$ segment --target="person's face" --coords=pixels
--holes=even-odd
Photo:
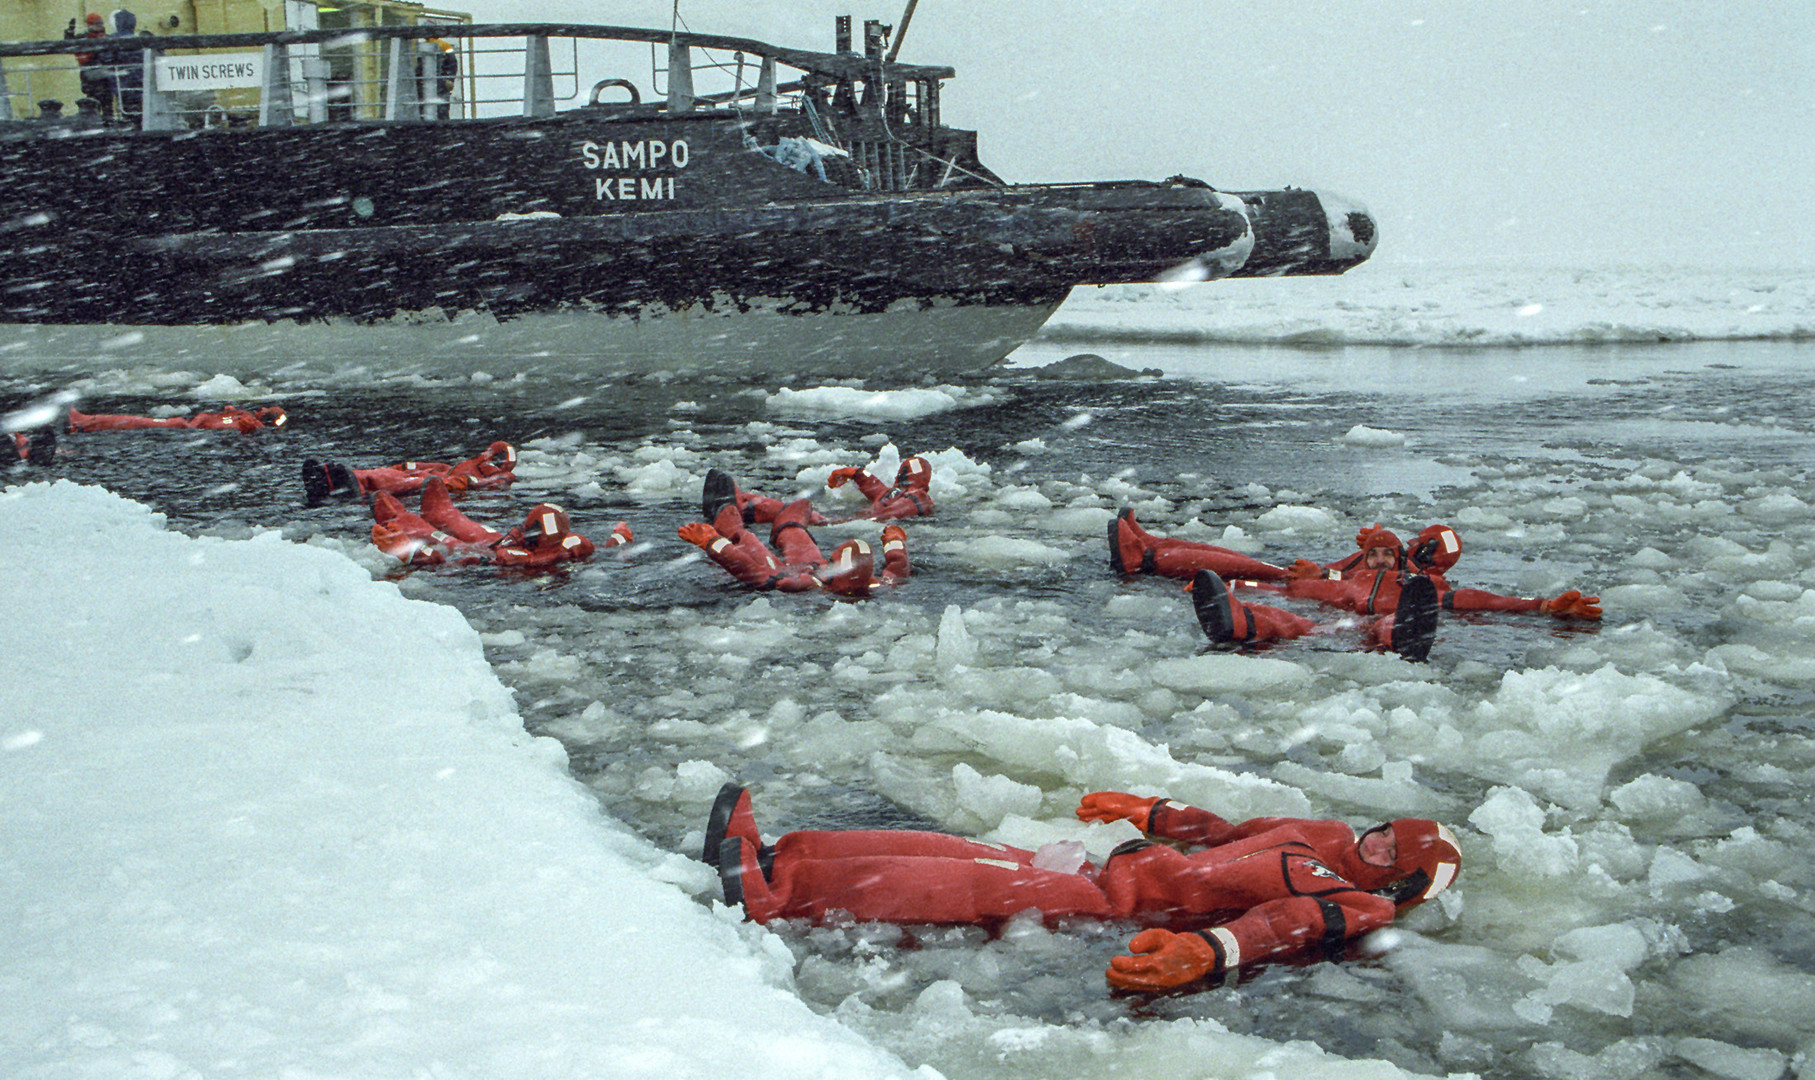
[[[1362,860],[1370,865],[1384,868],[1393,866],[1397,859],[1397,849],[1396,840],[1392,828],[1377,828],[1364,834],[1358,843],[1358,852]]]
[[[1364,567],[1368,569],[1391,569],[1395,567],[1397,562],[1397,553],[1394,549],[1383,547],[1367,548],[1364,554]]]

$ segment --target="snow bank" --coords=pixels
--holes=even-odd
[[[485,663],[478,636],[452,608],[409,600],[344,557],[265,534],[246,541],[191,539],[163,530],[161,516],[103,491],[62,482],[9,489],[0,499],[0,589],[31,666],[0,685],[0,790],[5,793],[8,842],[0,859],[0,918],[14,928],[0,966],[0,1072],[6,1075],[443,1077],[906,1076],[913,1071],[837,1023],[813,1014],[790,991],[790,959],[769,937],[688,898],[707,868],[651,846],[601,814],[597,802],[568,776],[559,744],[524,733],[510,695]]]
[[[1076,289],[1041,333],[1039,340],[1080,343],[1127,340],[1320,346],[1353,345],[1492,347],[1569,344],[1651,343],[1694,340],[1806,339],[1815,335],[1815,279],[1801,269],[1691,271],[1677,268],[1573,267],[1545,273],[1528,268],[1368,264],[1341,276],[1238,279],[1200,283],[1186,288],[1134,285]]]

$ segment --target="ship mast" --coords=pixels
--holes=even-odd
[[[886,58],[886,62],[890,64],[894,63],[899,52],[918,0],[908,0],[901,22],[900,30],[895,36],[894,41]]]

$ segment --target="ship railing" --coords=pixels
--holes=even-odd
[[[22,102],[39,102],[45,98],[41,90],[34,92],[34,85],[41,85],[47,73],[61,69],[73,69],[74,61],[68,64],[16,62],[10,65],[0,59],[0,120],[12,120],[17,116],[31,116],[29,109],[20,109],[15,102],[15,97]],[[24,83],[21,89],[10,89],[17,83]],[[11,66],[11,83],[6,75]]]
[[[543,114],[580,96],[579,39],[565,39],[565,52],[543,39],[466,38],[452,43],[450,28],[436,27],[413,39],[389,27],[350,31],[150,38],[85,46],[87,51],[138,51],[135,61],[98,66],[112,81],[120,115],[101,118],[104,126],[135,125],[148,130],[305,124],[347,121],[470,119],[488,115]],[[19,46],[0,45],[0,121],[36,117],[46,98],[68,98],[77,86],[80,69],[72,55],[18,55]]]
[[[939,81],[952,76],[951,69],[888,63],[853,53],[819,53],[773,46],[751,39],[626,27],[561,24],[429,24],[251,34],[182,35],[0,44],[0,121],[40,117],[39,102],[51,97],[78,98],[74,53],[102,50],[124,58],[107,67],[121,92],[134,95],[132,111],[100,119],[104,127],[129,124],[149,130],[359,121],[382,122],[553,115],[564,109],[635,106],[679,114],[710,107],[760,115],[813,100],[835,101],[840,89],[858,88],[850,97],[870,99],[892,92],[902,114],[911,111],[903,98],[917,92],[919,123],[936,125]],[[603,87],[632,86],[630,102],[600,100]],[[624,75],[647,70],[648,101]]]
[[[958,186],[1007,187],[1006,183],[997,176],[965,167],[956,157],[943,157],[923,147],[892,137],[875,139],[854,138],[845,146],[837,146],[840,158],[847,159],[855,182],[849,186],[869,192],[930,190]]]

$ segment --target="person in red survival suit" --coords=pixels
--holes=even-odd
[[[1109,524],[1108,537],[1111,568],[1121,574],[1149,573],[1191,580],[1199,570],[1212,570],[1227,580],[1282,582],[1306,574],[1302,566],[1310,560],[1298,560],[1289,568],[1265,562],[1217,545],[1155,536],[1139,525],[1131,508],[1124,508]],[[1357,551],[1318,568],[1336,575],[1358,569],[1412,569],[1422,573],[1449,569],[1459,559],[1461,547],[1458,535],[1447,525],[1431,525],[1419,534],[1410,552],[1400,546],[1390,551],[1377,550],[1365,540],[1381,528],[1378,524],[1362,528],[1356,536]]]
[[[932,515],[935,509],[930,490],[932,468],[926,458],[915,456],[901,462],[892,487],[859,468],[845,467],[833,469],[828,478],[826,487],[836,489],[848,482],[854,483],[861,494],[871,500],[871,506],[864,516],[878,521]]]
[[[1421,534],[1409,554],[1395,534],[1376,525],[1363,529],[1356,538],[1362,552],[1339,563],[1321,567],[1307,560],[1294,561],[1283,584],[1236,578],[1229,583],[1235,588],[1255,588],[1315,600],[1364,615],[1383,614],[1397,608],[1401,586],[1416,576],[1426,578],[1435,586],[1442,610],[1465,612],[1488,611],[1549,614],[1557,618],[1597,620],[1602,614],[1598,598],[1571,589],[1551,598],[1506,596],[1471,588],[1453,589],[1442,575],[1458,560],[1462,545],[1448,526],[1432,526]]]
[[[741,489],[731,475],[717,468],[708,470],[702,489],[701,519],[706,522],[715,521],[718,510],[727,497],[734,498],[746,524],[772,524],[780,512],[791,504],[782,500]],[[828,519],[816,510],[811,510],[806,525],[827,525]]]
[[[702,549],[709,558],[745,585],[790,592],[824,589],[840,596],[865,597],[882,586],[904,582],[912,572],[905,545],[906,532],[898,525],[888,525],[882,532],[884,567],[880,576],[875,571],[872,551],[868,542],[855,538],[839,545],[828,562],[806,527],[812,511],[804,498],[788,504],[776,513],[771,524],[769,545],[745,526],[744,513],[728,476],[715,470],[709,474],[702,510],[711,512],[710,522],[692,522],[680,527],[678,536]],[[714,485],[714,475],[725,479]]]
[[[1124,510],[1109,525],[1111,567],[1122,573],[1150,573],[1190,578],[1207,569],[1237,588],[1263,588],[1322,601],[1362,614],[1389,614],[1398,607],[1398,584],[1410,575],[1427,577],[1435,585],[1442,610],[1536,612],[1563,618],[1598,619],[1602,613],[1598,598],[1571,589],[1551,598],[1519,598],[1473,589],[1453,589],[1443,575],[1458,562],[1463,547],[1456,531],[1447,525],[1433,524],[1419,533],[1409,551],[1392,532],[1375,524],[1361,528],[1356,537],[1357,551],[1323,566],[1302,558],[1283,568],[1213,545],[1155,537],[1141,529],[1130,510]],[[1285,631],[1298,617],[1281,612],[1280,631],[1247,640],[1260,641],[1299,636],[1313,625],[1307,622],[1294,634]],[[1242,619],[1238,613],[1233,620],[1239,629]]]
[[[452,464],[439,462],[411,461],[396,463],[385,468],[408,473],[439,474],[452,483],[452,478],[464,478],[466,488],[504,487],[514,482],[518,451],[510,443],[500,440],[492,443],[486,450],[471,458]]]
[[[1294,639],[1328,628],[1316,621],[1281,608],[1236,600],[1219,574],[1201,569],[1188,587],[1200,626],[1213,645],[1237,648]],[[1434,640],[1441,605],[1436,586],[1430,577],[1393,571],[1362,571],[1370,579],[1391,575],[1395,580],[1391,592],[1393,603],[1361,613],[1377,616],[1363,624],[1364,639],[1370,649],[1394,652],[1412,663],[1425,662]]]
[[[57,435],[54,427],[46,427],[33,431],[18,431],[11,434],[18,461],[32,466],[47,467],[55,463],[57,452]]]
[[[376,547],[405,563],[421,565],[494,563],[503,566],[534,568],[590,558],[596,548],[590,540],[572,530],[570,519],[561,507],[545,502],[532,507],[522,525],[502,534],[472,521],[455,508],[443,478],[432,474],[423,487],[421,513],[412,513],[390,492],[379,491],[374,495],[372,539]],[[626,522],[618,522],[604,545],[607,550],[635,539]]]
[[[156,418],[121,414],[84,414],[71,407],[68,414],[68,425],[70,433],[84,433],[161,428],[201,430],[236,430],[244,434],[250,434],[266,427],[281,428],[287,423],[287,416],[282,408],[268,405],[251,412],[228,404],[219,413],[201,412],[189,417]]]
[[[1086,822],[1129,821],[1149,837],[1191,846],[1187,851],[1144,839],[1121,844],[1100,867],[1085,863],[1070,871],[1039,853],[932,832],[879,830],[790,832],[765,845],[746,790],[733,782],[722,789],[708,821],[702,857],[718,870],[728,906],[741,905],[752,922],[797,918],[815,922],[840,914],[859,921],[995,925],[1024,910],[1036,910],[1049,920],[1079,917],[1147,923],[1105,973],[1112,987],[1157,992],[1208,978],[1223,981],[1245,966],[1318,950],[1336,959],[1348,942],[1392,923],[1397,914],[1442,893],[1460,873],[1460,847],[1449,829],[1431,820],[1403,819],[1372,827],[1359,836],[1342,821],[1260,817],[1239,824],[1167,799],[1103,791],[1083,796],[1075,815]]]
[[[516,448],[507,442],[495,441],[485,452],[458,463],[408,461],[370,469],[355,469],[338,462],[306,459],[302,467],[306,506],[317,506],[331,495],[366,496],[380,491],[398,495],[411,494],[422,490],[430,476],[441,476],[450,492],[508,487],[515,480]]]

